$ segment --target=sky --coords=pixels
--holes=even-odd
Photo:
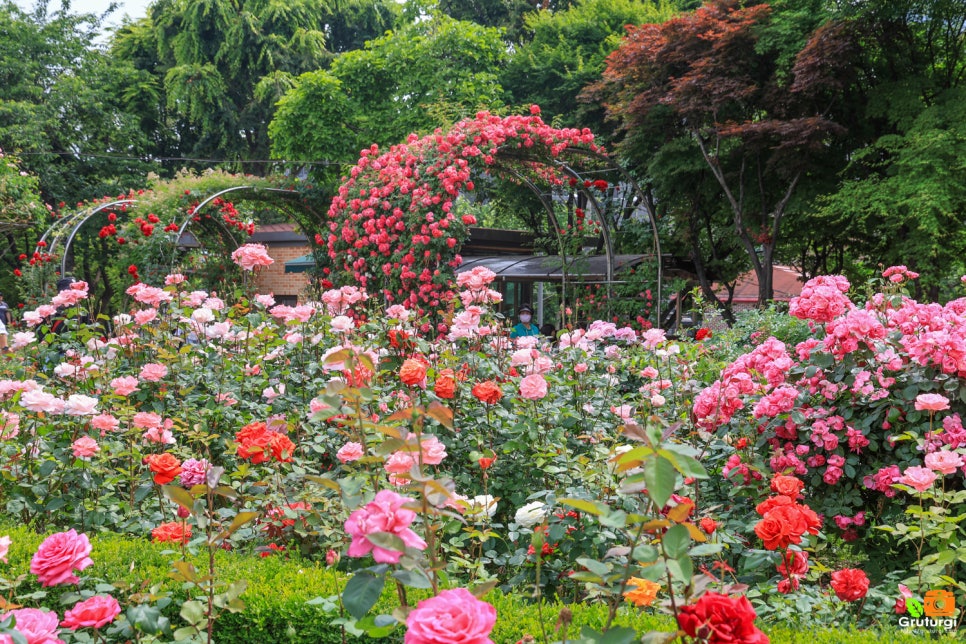
[[[151,4],[152,0],[116,0],[118,8],[108,19],[105,26],[110,27],[120,24],[125,14],[133,19],[137,19],[146,15],[148,5]],[[99,15],[106,11],[112,0],[71,0],[70,4],[72,13],[91,13]],[[26,9],[30,9],[34,4],[33,0],[16,0],[17,4]],[[58,8],[61,0],[50,0],[49,7],[53,9]]]

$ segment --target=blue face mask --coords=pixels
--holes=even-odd
[[[526,313],[522,313],[519,317],[520,321],[525,324],[530,322],[532,318],[531,314]]]

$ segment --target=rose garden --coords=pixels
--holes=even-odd
[[[92,284],[74,281],[24,309],[2,366],[3,623],[5,642],[279,641],[536,642],[745,642],[794,641],[798,630],[840,641],[953,637],[961,621],[965,429],[966,297],[935,305],[907,295],[919,276],[900,265],[885,270],[864,296],[842,276],[811,279],[785,313],[774,313],[687,340],[670,337],[659,328],[620,326],[604,319],[567,325],[554,337],[510,338],[490,270],[439,271],[469,217],[456,214],[451,200],[471,187],[471,163],[427,154],[458,148],[472,161],[514,146],[535,146],[551,154],[592,141],[586,132],[550,129],[536,116],[501,119],[482,115],[442,137],[414,139],[385,153],[366,151],[329,211],[331,235],[316,240],[336,263],[318,299],[287,307],[254,290],[253,277],[273,260],[262,246],[246,243],[230,253],[237,279],[215,294],[188,273],[126,274],[125,311],[105,320],[92,309]],[[152,236],[141,217],[123,224],[115,216],[106,235]],[[369,242],[391,259],[380,282],[370,264]],[[52,260],[40,254],[24,270],[43,272]],[[420,178],[418,167],[426,155],[439,161]]]

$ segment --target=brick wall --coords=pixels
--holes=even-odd
[[[300,257],[309,253],[310,249],[307,244],[303,246],[289,245],[267,245],[268,254],[275,260],[273,264],[259,269],[257,277],[257,292],[261,294],[273,293],[277,297],[302,296],[305,288],[309,283],[309,273],[284,273],[285,262]]]

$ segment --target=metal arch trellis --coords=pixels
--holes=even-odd
[[[607,155],[597,151],[571,146],[563,149],[563,154],[581,155],[595,159],[603,165],[594,172],[617,172],[632,194],[630,206],[625,206],[624,210],[636,211],[643,206],[651,228],[657,276],[656,283],[657,321],[661,319],[662,286],[663,282],[663,260],[659,233],[655,215],[646,196],[632,176],[622,167]],[[557,160],[553,165],[567,176],[575,180],[574,189],[585,198],[600,225],[606,263],[606,284],[609,298],[614,281],[615,259],[612,226],[616,223],[607,216],[606,211],[596,196],[583,184],[588,172],[577,169],[573,163]],[[525,185],[537,196],[547,213],[557,239],[562,257],[562,279],[565,299],[567,280],[567,262],[565,246],[561,237],[560,228],[552,202],[542,190],[521,172],[505,165],[494,169],[508,172]],[[544,165],[549,165],[546,161],[510,153],[502,157]]]
[[[61,243],[64,245],[60,268],[60,275],[66,274],[70,248],[77,234],[86,222],[99,213],[109,209],[130,206],[136,204],[138,200],[133,199],[121,199],[91,207],[54,221],[44,233],[35,247],[35,252],[46,252],[54,255]],[[207,197],[195,207],[191,209],[179,227],[177,235],[172,235],[172,243],[176,245],[197,213],[217,198],[225,194],[242,191],[251,191],[253,196],[272,195],[287,199],[297,199],[301,196],[298,191],[278,188],[269,188],[250,185],[246,186],[237,186],[221,190]],[[236,245],[238,240],[227,226],[219,219],[215,219]],[[172,264],[175,256],[173,252]]]

